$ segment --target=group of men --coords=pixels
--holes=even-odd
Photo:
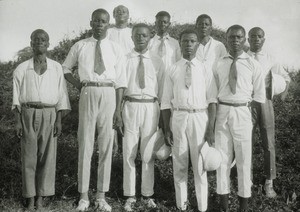
[[[212,19],[204,14],[197,17],[195,29],[186,29],[181,33],[178,41],[168,34],[171,18],[167,11],[157,12],[155,24],[157,32],[152,39],[150,26],[142,23],[134,25],[132,29],[128,27],[129,11],[125,6],[119,5],[114,9],[115,27],[109,28],[110,15],[105,9],[96,9],[91,16],[92,36],[79,41],[73,45],[62,66],[46,57],[46,52],[49,45],[49,36],[44,30],[38,29],[31,34],[31,46],[33,50],[33,58],[19,65],[13,75],[13,110],[15,114],[17,135],[22,139],[22,171],[23,195],[27,201],[27,208],[43,208],[43,196],[54,195],[56,152],[56,137],[61,133],[61,115],[63,110],[71,110],[64,78],[80,91],[79,108],[78,143],[79,150],[78,165],[78,189],[80,196],[77,211],[85,211],[90,207],[90,201],[88,196],[91,164],[96,132],[96,141],[99,149],[97,189],[95,207],[102,211],[112,211],[111,206],[106,202],[105,193],[109,191],[112,158],[115,130],[123,137],[122,145],[123,161],[123,187],[125,199],[124,211],[133,211],[136,200],[136,176],[135,161],[138,151],[143,155],[150,138],[159,128],[163,128],[165,143],[172,148],[173,170],[177,208],[183,211],[187,209],[187,187],[189,160],[192,164],[199,212],[207,210],[208,187],[206,172],[199,174],[198,158],[202,147],[206,141],[220,151],[223,160],[217,171],[217,192],[220,197],[220,211],[229,211],[228,198],[230,191],[230,167],[235,154],[238,176],[239,211],[248,211],[248,199],[251,195],[251,168],[253,123],[260,126],[265,158],[266,181],[264,189],[268,197],[276,197],[272,182],[276,178],[275,163],[274,115],[272,104],[272,72],[284,76],[287,86],[282,95],[283,101],[287,93],[289,80],[288,74],[261,49],[264,43],[264,32],[261,28],[255,27],[249,31],[249,39],[250,49],[247,53],[243,50],[246,39],[245,29],[239,25],[230,26],[226,32],[227,50],[224,45],[210,36],[212,29]],[[154,198],[154,157],[147,161],[142,160],[141,189],[142,200],[148,208],[157,208]],[[73,68],[78,65],[79,80],[73,74]]]

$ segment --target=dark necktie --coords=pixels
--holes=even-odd
[[[237,71],[236,64],[237,58],[234,58],[232,63],[230,67],[229,78],[229,86],[232,93],[233,94],[237,93],[236,92],[237,78]]]
[[[94,70],[97,74],[101,75],[105,70],[105,66],[103,60],[100,44],[100,40],[98,40],[96,44],[95,53]]]
[[[190,86],[191,86],[192,82],[192,74],[191,67],[191,63],[190,61],[185,64],[187,64],[185,76],[185,85],[188,90]]]
[[[140,54],[139,57],[139,62],[137,70],[137,75],[138,83],[141,89],[144,89],[145,87],[145,69],[143,61],[143,55]]]

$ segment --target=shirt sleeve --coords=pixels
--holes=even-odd
[[[212,71],[207,71],[207,73],[205,73],[206,81],[206,96],[207,104],[213,103],[217,103],[217,99],[218,91],[215,79],[213,74]]]
[[[78,60],[78,54],[79,50],[78,52],[79,47],[78,45],[80,44],[76,43],[71,47],[71,48],[63,64],[62,65],[63,69],[63,73],[65,74],[70,73],[72,73],[72,68],[77,64]]]
[[[177,40],[176,42],[176,62],[180,60],[181,58],[181,51],[180,46]]]
[[[66,82],[63,73],[62,67],[59,63],[57,66],[57,67],[59,75],[59,94],[60,95],[58,101],[58,103],[56,105],[56,111],[65,110],[71,110],[67,88]]]
[[[253,80],[253,100],[262,103],[264,103],[266,98],[265,82],[264,78],[263,71],[262,67],[258,64],[254,63]]]
[[[117,62],[115,66],[116,75],[115,86],[116,89],[121,88],[127,88],[127,82],[126,69],[126,65],[125,56],[122,49],[120,47],[117,53]]]
[[[164,82],[165,74],[165,70],[164,66],[165,67],[162,61],[161,61],[159,65],[157,76],[158,88],[158,101],[161,102],[163,90]]]
[[[161,110],[167,109],[171,109],[172,107],[172,106],[171,102],[174,97],[173,90],[173,82],[170,75],[172,68],[165,73],[163,89],[161,103]]]
[[[21,105],[19,100],[20,94],[21,84],[21,80],[22,76],[21,75],[21,71],[22,71],[20,67],[22,66],[18,66],[13,73],[13,96],[12,109],[13,111],[16,107],[19,111],[20,113],[21,109]]]

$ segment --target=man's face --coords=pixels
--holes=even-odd
[[[49,46],[49,41],[48,37],[45,33],[41,32],[37,32],[39,33],[36,33],[31,41],[31,45],[32,49],[35,54],[41,54],[46,53],[47,49]]]
[[[243,50],[243,47],[246,40],[245,35],[243,31],[244,30],[238,29],[231,29],[227,34],[227,45],[230,52],[235,53],[240,51]]]
[[[166,16],[160,16],[156,18],[155,25],[158,31],[159,32],[163,33],[167,32],[168,29],[170,25],[170,19]]]
[[[210,19],[206,18],[201,18],[196,24],[196,29],[198,32],[200,37],[210,36],[209,35],[211,34],[212,28],[212,22],[211,24]]]
[[[249,34],[249,36],[248,41],[250,45],[250,49],[256,51],[254,50],[258,50],[262,48],[264,44],[265,39],[264,36],[264,32],[262,30],[258,29],[256,29],[252,30]]]
[[[105,13],[97,12],[92,16],[92,20],[90,21],[90,25],[92,28],[93,33],[94,37],[98,39],[99,38],[105,36],[109,25],[109,16]]]
[[[193,33],[188,33],[190,34],[183,34],[180,41],[181,52],[182,52],[184,58],[192,56],[192,57],[195,56],[198,46],[198,42],[197,35]]]
[[[127,8],[123,6],[120,6],[116,7],[114,11],[113,16],[115,18],[116,22],[127,22],[127,21],[129,18],[129,12]]]
[[[134,43],[136,51],[142,51],[146,49],[148,45],[150,38],[150,30],[148,28],[144,27],[138,27],[134,29],[132,33],[132,39]]]

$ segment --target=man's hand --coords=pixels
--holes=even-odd
[[[15,131],[18,138],[21,138],[22,136],[22,126],[21,121],[17,121],[15,125]]]
[[[121,114],[121,112],[122,111],[116,110],[113,117],[113,129],[117,130],[118,134],[119,133],[123,136],[124,136],[123,129],[123,122]]]
[[[60,121],[56,121],[54,124],[54,137],[59,137],[61,134],[62,126]]]
[[[158,126],[160,130],[161,128],[163,132],[164,134],[164,125],[163,120],[162,113],[160,113]]]
[[[215,142],[215,137],[213,129],[212,129],[209,127],[208,127],[205,133],[204,140],[205,138],[205,142],[206,140],[211,147]]]
[[[164,138],[166,145],[172,147],[174,143],[173,142],[173,135],[171,131],[172,130],[165,130]]]

